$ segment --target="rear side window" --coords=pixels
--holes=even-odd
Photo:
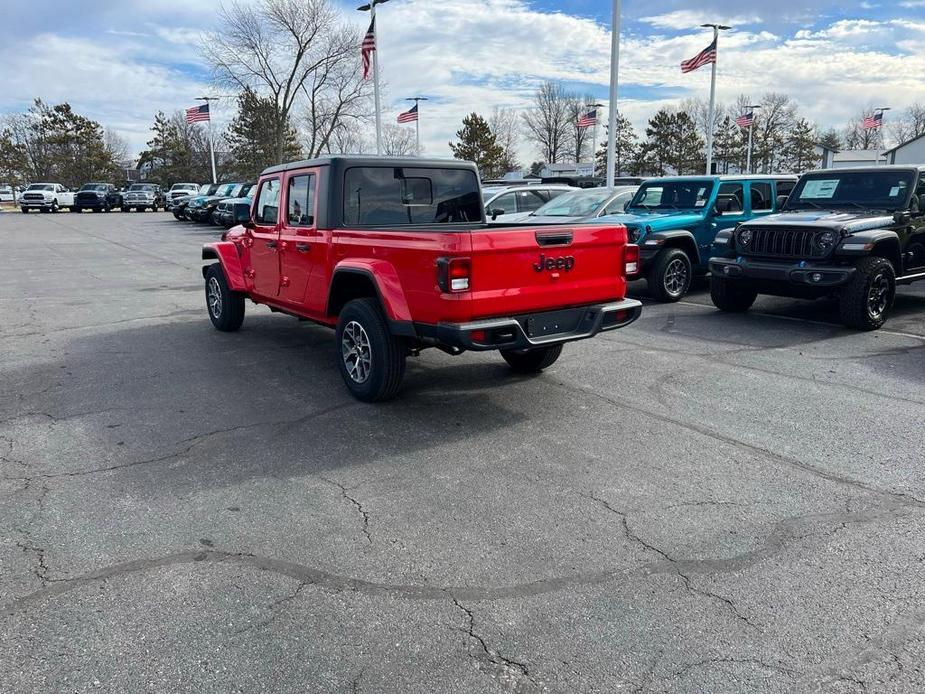
[[[278,218],[280,191],[280,182],[278,178],[273,178],[265,181],[261,184],[255,216],[255,222],[264,225],[276,225]]]
[[[773,207],[772,189],[770,183],[762,182],[752,182],[750,185],[751,207],[753,212],[764,211],[770,211]]]
[[[294,176],[289,179],[288,200],[288,213],[287,218],[289,226],[308,227],[314,226],[315,174],[304,175]]]
[[[344,224],[348,226],[389,226],[461,223],[482,221],[482,206],[480,190],[475,172],[462,169],[429,169],[406,167],[354,167],[345,171],[344,192]]]

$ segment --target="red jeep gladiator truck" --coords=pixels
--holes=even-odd
[[[235,331],[242,325],[246,299],[284,313],[336,328],[336,362],[347,387],[356,398],[370,403],[396,395],[404,374],[406,357],[431,346],[456,355],[468,350],[497,350],[515,371],[538,372],[556,361],[564,344],[628,325],[640,315],[641,303],[625,297],[626,277],[638,272],[638,247],[628,243],[625,226],[582,224],[531,226],[487,225],[477,171],[473,163],[460,161],[334,156],[270,167],[260,175],[249,220],[225,233],[221,241],[203,245],[202,260],[216,261],[203,267],[207,305],[212,324],[220,331]]]

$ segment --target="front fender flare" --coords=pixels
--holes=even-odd
[[[650,251],[655,255],[664,248],[673,246],[679,240],[681,241],[677,245],[691,254],[691,262],[697,265],[700,261],[699,251],[695,237],[691,231],[684,229],[662,231],[647,234],[640,247],[642,251]],[[645,245],[648,240],[662,241],[656,245]]]
[[[231,242],[217,242],[204,245],[202,249],[202,260],[218,260],[222,267],[231,290],[243,292],[247,291],[242,263],[235,244]],[[208,266],[203,266],[202,271],[204,277]]]

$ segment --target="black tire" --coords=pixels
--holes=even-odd
[[[107,204],[102,208],[104,213],[110,213],[112,209],[112,207],[110,204]]]
[[[737,313],[745,312],[753,305],[758,293],[747,284],[741,282],[712,275],[710,280],[711,298],[715,306],[722,311]]]
[[[125,206],[120,206],[120,212],[125,213],[129,212],[129,208]]]
[[[895,271],[892,265],[887,259],[876,257],[866,257],[857,262],[855,277],[840,291],[839,304],[841,320],[847,327],[867,331],[879,329],[885,322],[893,303],[895,295]]]
[[[563,347],[562,343],[545,347],[536,348],[525,350],[501,350],[501,355],[513,370],[520,373],[538,373],[552,365],[560,357]]]
[[[349,301],[341,311],[337,321],[335,348],[338,367],[347,388],[354,397],[364,402],[376,402],[391,399],[398,393],[405,373],[406,349],[401,339],[391,334],[386,318],[378,302],[370,297]]]
[[[659,301],[669,303],[677,302],[686,295],[690,287],[692,276],[692,263],[686,252],[678,248],[667,248],[659,253],[647,277],[648,288],[652,297]]]
[[[21,207],[21,212],[24,214],[28,214],[29,212],[29,208],[25,207]]]
[[[52,213],[58,213],[60,209],[59,205],[57,200],[54,200],[50,209],[51,214]]]
[[[220,264],[216,263],[210,266],[207,270],[205,278],[205,289],[207,308],[213,326],[218,330],[224,332],[233,332],[238,330],[243,322],[245,311],[244,294],[234,291],[229,288],[225,274]]]
[[[91,210],[95,213],[100,213],[102,210],[103,209],[99,207],[95,207]]]

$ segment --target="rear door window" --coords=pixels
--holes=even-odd
[[[395,226],[481,222],[483,218],[482,200],[477,177],[473,171],[464,169],[433,169],[406,167],[350,167],[345,173],[343,223],[347,226]]]
[[[255,223],[266,226],[275,226],[278,220],[280,193],[280,182],[278,178],[266,179],[261,185],[255,215]]]

